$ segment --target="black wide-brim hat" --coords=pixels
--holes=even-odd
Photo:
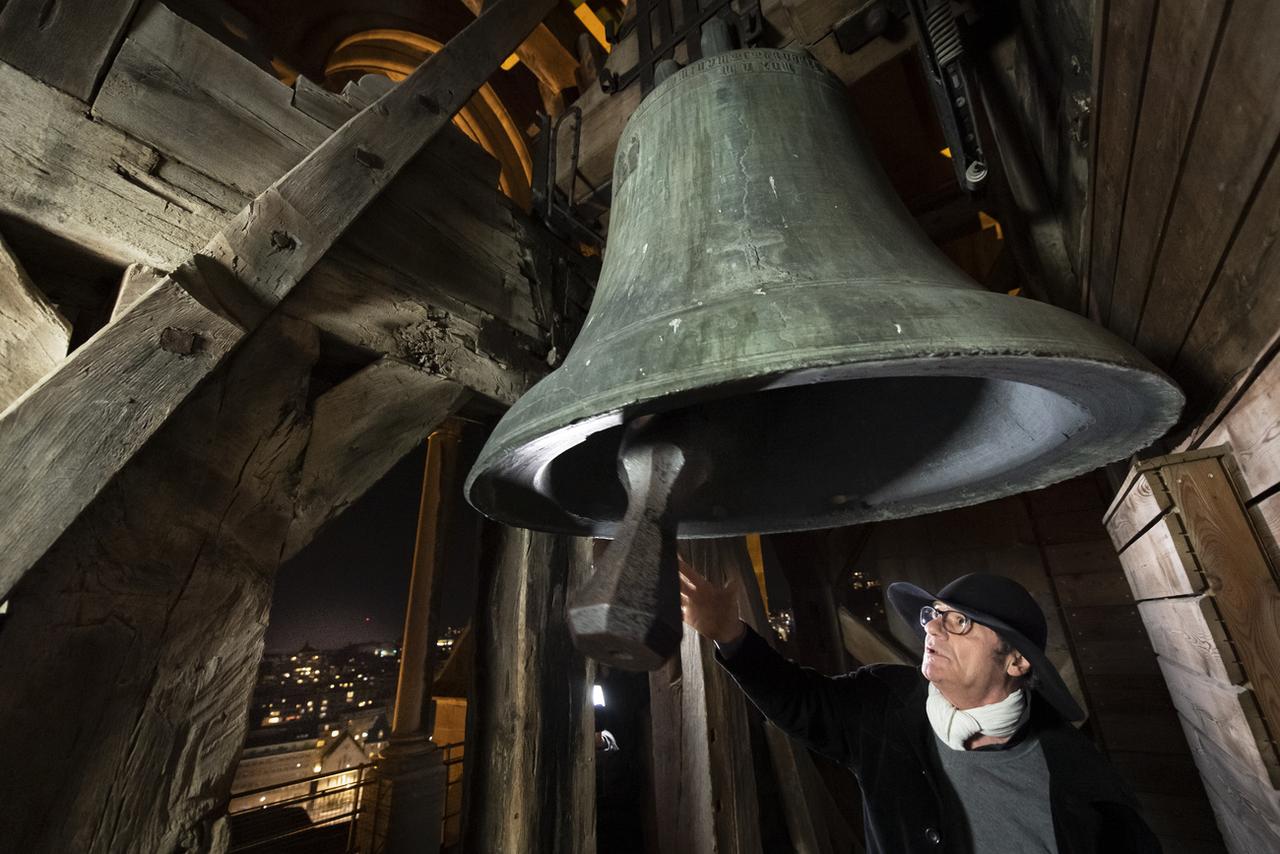
[[[1038,681],[1035,689],[1068,721],[1084,720],[1085,715],[1071,694],[1061,676],[1044,652],[1047,638],[1047,625],[1043,611],[1026,589],[1016,581],[999,575],[974,573],[956,579],[934,594],[910,583],[896,581],[887,588],[887,596],[894,608],[920,638],[924,639],[925,631],[919,620],[921,608],[939,601],[966,615],[972,620],[997,632],[1029,661]]]

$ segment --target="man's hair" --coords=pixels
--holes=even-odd
[[[1024,660],[1027,660],[1030,668],[1027,673],[1017,679],[1017,687],[1029,690],[1034,690],[1038,687],[1040,682],[1039,675],[1029,661],[1023,656]],[[997,632],[997,645],[993,655],[998,661],[1015,652],[1019,652],[1010,641]]]

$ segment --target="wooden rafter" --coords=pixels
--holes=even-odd
[[[8,461],[0,475],[0,497],[13,511],[0,520],[0,540],[10,544],[0,564],[0,597],[8,591],[201,381],[213,371],[248,332],[257,326],[407,163],[446,123],[554,5],[554,0],[499,0],[405,81],[349,121],[319,147],[253,201],[200,251],[0,415],[0,457]]]

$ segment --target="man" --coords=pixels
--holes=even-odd
[[[890,854],[909,852],[1056,852],[1062,854],[1093,852],[1160,852],[1159,843],[1139,815],[1132,795],[1090,742],[1066,722],[1084,717],[1044,652],[1047,629],[1043,612],[1025,589],[1011,579],[982,573],[960,577],[934,595],[901,581],[888,587],[888,600],[925,642],[921,668],[876,663],[834,679],[786,660],[737,618],[737,581],[722,586],[708,581],[685,563],[681,571],[684,621],[717,644],[717,658],[761,712],[780,728],[854,771],[862,785],[868,852]]]

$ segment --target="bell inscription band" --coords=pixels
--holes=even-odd
[[[639,106],[621,136],[615,162],[610,232],[601,278],[584,328],[562,366],[524,395],[498,424],[466,481],[467,496],[482,513],[514,526],[615,539],[583,596],[571,606],[571,622],[584,652],[620,666],[652,668],[676,648],[680,635],[673,539],[822,528],[935,512],[1039,488],[1127,456],[1164,433],[1178,417],[1183,397],[1173,383],[1130,346],[1081,316],[1041,303],[984,290],[955,268],[928,239],[894,193],[847,108],[844,86],[805,53],[750,48],[711,56],[670,75]],[[643,432],[662,433],[661,419],[675,413],[683,421],[646,446]],[[681,477],[680,461],[700,460],[698,476]],[[627,424],[642,416],[655,416],[645,430],[629,433]]]

